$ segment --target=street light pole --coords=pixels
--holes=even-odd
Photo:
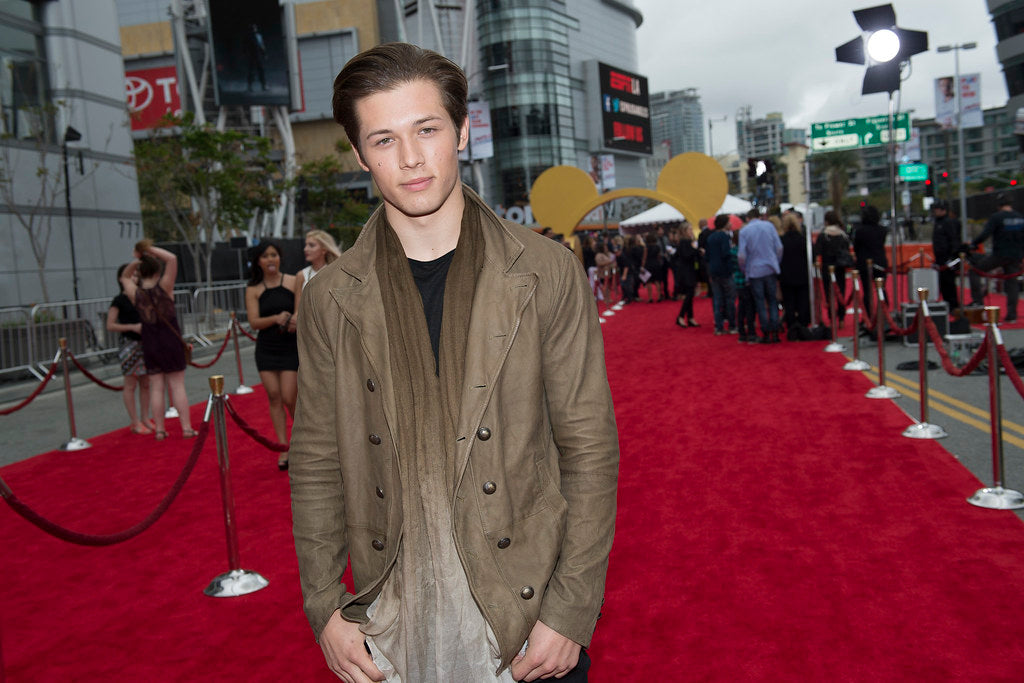
[[[69,234],[69,245],[71,257],[73,290],[75,302],[79,300],[78,278],[71,205],[70,192],[70,180],[68,168],[68,143],[81,140],[81,133],[72,127],[68,125],[63,138],[62,151],[64,174],[64,186],[66,206],[66,212]]]
[[[713,149],[713,122],[717,121],[724,122],[727,120],[727,115],[723,115],[722,117],[718,118],[708,117],[709,139],[709,156],[714,158]]]
[[[976,42],[939,46],[936,51],[940,53],[954,51],[955,73],[954,87],[956,98],[958,145],[958,169],[960,200],[961,242],[966,242],[967,238],[966,192],[965,173],[965,149],[962,120],[962,96],[960,80],[959,59],[959,51],[974,49],[976,45]]]

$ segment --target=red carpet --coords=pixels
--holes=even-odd
[[[1024,679],[1024,649],[1014,621],[1024,610],[1024,588],[1018,556],[1024,540],[1024,527],[1012,513],[977,509],[963,500],[981,485],[938,445],[900,437],[909,420],[892,402],[863,399],[870,384],[861,374],[841,371],[842,358],[822,352],[820,343],[741,346],[732,335],[713,337],[707,300],[697,302],[702,329],[682,330],[673,325],[677,304],[632,304],[603,325],[622,448],[618,525],[602,618],[592,648],[592,681],[1019,681]],[[269,588],[243,598],[209,599],[201,590],[228,567],[213,436],[194,472],[168,513],[146,532],[126,543],[104,548],[76,547],[45,535],[0,504],[0,639],[8,681],[331,681],[301,611],[290,525],[286,477],[275,469],[275,456],[251,441],[228,420],[242,565],[269,578]],[[172,423],[172,438],[160,444],[123,430],[89,440],[95,447],[78,453],[48,453],[0,470],[19,498],[52,520],[88,533],[113,533],[140,521],[163,497],[187,458],[189,447]],[[242,415],[263,434],[271,433],[263,393],[230,399]]]

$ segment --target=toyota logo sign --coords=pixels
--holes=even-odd
[[[181,103],[175,66],[130,71],[126,73],[125,85],[127,105],[130,113],[132,130],[142,130],[156,127],[166,113],[181,115]]]

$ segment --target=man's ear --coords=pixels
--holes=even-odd
[[[459,143],[457,149],[461,152],[466,148],[469,138],[469,119],[467,115],[459,129]]]
[[[364,161],[361,155],[359,147],[356,144],[351,145],[352,150],[355,155],[357,162],[361,168],[365,171],[369,172],[370,170],[368,166]]]

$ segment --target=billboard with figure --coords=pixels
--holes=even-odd
[[[254,106],[288,106],[291,101],[288,53],[285,36],[283,11],[279,0],[209,0],[211,42],[213,46],[217,105],[222,106],[231,105]]]

